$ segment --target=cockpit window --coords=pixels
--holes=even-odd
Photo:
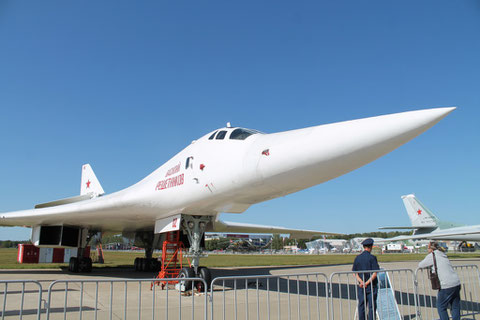
[[[193,160],[193,157],[191,156],[187,158],[186,161],[185,165],[185,169],[189,169],[191,166],[191,160]]]
[[[212,140],[213,140],[215,135],[218,131],[216,131],[207,139]]]
[[[258,133],[257,131],[247,129],[239,128],[234,130],[233,130],[230,136],[230,139],[239,140],[244,140],[251,135]]]
[[[227,131],[221,131],[217,134],[216,138],[217,140],[221,140],[225,138]]]

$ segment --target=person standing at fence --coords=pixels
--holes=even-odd
[[[376,302],[378,289],[377,286],[377,273],[364,272],[364,271],[379,270],[379,266],[376,257],[371,254],[374,242],[372,238],[367,238],[362,243],[364,250],[362,253],[355,258],[352,271],[358,271],[355,275],[358,285],[357,289],[358,307],[358,312],[359,320],[365,320],[366,316],[366,303],[368,306],[368,319],[371,320],[375,319]]]
[[[447,311],[448,305],[451,305],[451,312],[452,320],[460,320],[460,294],[461,284],[459,279],[442,247],[435,241],[431,241],[428,246],[429,254],[419,263],[418,267],[421,268],[434,267],[434,258],[436,262],[436,270],[440,283],[440,289],[437,296],[437,310],[441,320],[448,320],[449,318]]]

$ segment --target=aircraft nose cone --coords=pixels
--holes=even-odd
[[[264,148],[268,148],[270,156],[261,158],[259,165],[259,169],[268,185],[278,190],[288,187],[290,193],[324,182],[344,174],[362,166],[392,151],[430,128],[455,109],[454,107],[413,111],[342,122],[273,134],[266,142]]]
[[[341,136],[350,135],[350,139],[357,147],[344,141],[346,148],[351,148],[351,150],[356,150],[364,148],[372,148],[370,151],[380,156],[389,152],[419,135],[433,126],[455,109],[455,107],[450,108],[441,108],[413,111],[356,120],[339,123],[337,128],[332,127],[332,134],[338,133]]]
[[[410,137],[407,142],[430,128],[457,108],[455,107],[449,107],[447,108],[442,108],[430,109],[406,112],[358,120],[356,121],[368,123],[369,122],[384,129],[384,134],[380,136],[381,140],[390,136],[395,137],[403,136]]]

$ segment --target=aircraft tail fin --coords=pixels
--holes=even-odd
[[[91,164],[84,164],[82,167],[81,186],[80,195],[92,194],[95,196],[99,196],[104,194],[105,193],[93,170],[90,165]]]
[[[434,228],[438,226],[439,221],[437,217],[416,198],[414,194],[408,194],[410,195],[405,195],[401,197],[405,206],[408,215],[412,225],[412,227],[419,228]]]

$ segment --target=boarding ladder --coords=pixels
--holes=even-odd
[[[101,243],[98,243],[96,247],[97,256],[96,263],[104,264],[104,257],[102,245]]]
[[[166,240],[163,242],[162,251],[161,269],[156,279],[178,278],[180,272],[183,266],[183,252],[184,246],[182,241],[180,241],[180,231],[172,231],[166,233]],[[161,285],[162,289],[167,285],[167,281],[155,281],[151,286],[152,288],[154,284]],[[168,283],[174,284],[178,282],[178,280],[174,281],[168,281]]]
[[[102,264],[104,263],[104,257],[102,245],[101,243],[97,243],[96,245],[96,249],[89,252],[89,256],[92,261],[92,262]]]

